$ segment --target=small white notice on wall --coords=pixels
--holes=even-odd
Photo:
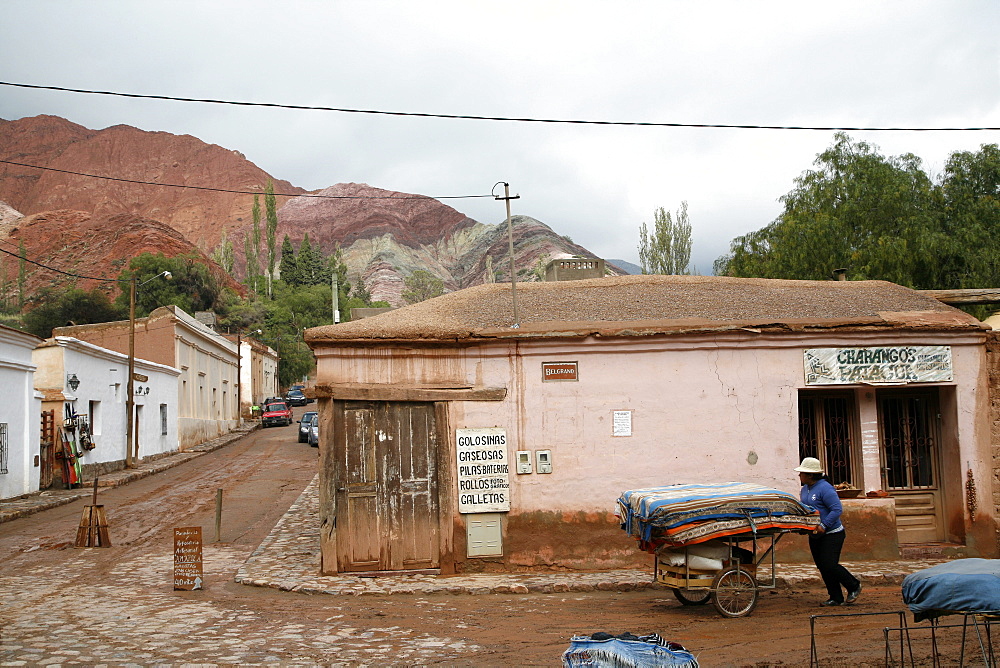
[[[617,410],[613,412],[613,436],[618,437],[623,437],[632,436],[632,415],[633,411],[629,410]]]

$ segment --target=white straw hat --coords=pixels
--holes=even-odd
[[[822,465],[818,459],[811,457],[805,457],[797,468],[793,469],[794,471],[807,473],[818,474],[823,473]]]

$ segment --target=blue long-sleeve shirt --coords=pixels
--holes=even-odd
[[[826,533],[834,532],[843,529],[840,519],[842,512],[842,506],[839,496],[830,482],[823,478],[812,484],[801,485],[800,497],[801,503],[814,507],[819,511],[822,524]]]

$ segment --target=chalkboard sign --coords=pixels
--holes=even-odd
[[[174,590],[198,590],[203,589],[203,576],[202,553],[203,544],[201,527],[183,527],[174,529]]]

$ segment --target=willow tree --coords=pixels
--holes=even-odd
[[[769,226],[732,240],[729,254],[716,261],[715,273],[733,276],[796,279],[829,279],[835,269],[846,268],[853,279],[882,279],[917,288],[936,288],[939,276],[935,256],[943,242],[933,183],[921,167],[921,160],[912,153],[890,158],[881,155],[875,145],[854,141],[844,133],[836,133],[833,146],[818,155],[814,167],[795,179],[793,189],[780,199],[784,210]]]

